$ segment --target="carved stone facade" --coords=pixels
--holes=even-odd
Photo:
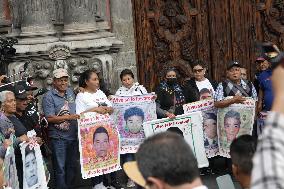
[[[111,6],[117,6],[121,2],[114,1],[110,4],[109,0],[102,1],[94,0],[8,0],[12,18],[12,26],[11,32],[7,35],[17,38],[19,42],[15,46],[17,53],[12,63],[8,65],[9,75],[16,73],[23,68],[25,62],[30,61],[27,71],[30,75],[34,77],[36,84],[43,87],[50,88],[52,84],[52,71],[57,68],[62,67],[67,69],[70,74],[70,84],[75,86],[77,84],[79,75],[88,68],[94,68],[100,72],[100,76],[111,90],[113,92],[119,87],[120,83],[118,77],[120,71],[125,68],[130,66],[125,60],[121,59],[123,53],[132,55],[127,57],[127,62],[130,62],[134,72],[136,72],[133,22],[128,22],[126,28],[132,28],[132,32],[127,34],[123,33],[111,33],[111,29],[116,32],[117,25],[116,21],[111,22],[110,11],[115,11],[114,15],[122,10],[113,10]],[[124,4],[130,5],[130,9],[123,12],[132,18],[131,0],[122,0]],[[126,48],[120,52],[120,48]],[[15,76],[16,81],[19,76]],[[118,14],[117,19],[120,19]]]

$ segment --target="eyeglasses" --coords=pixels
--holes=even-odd
[[[203,71],[205,69],[203,68],[201,69],[193,69],[194,74],[195,73],[199,73]]]

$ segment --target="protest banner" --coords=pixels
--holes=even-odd
[[[186,141],[191,147],[194,154],[197,159],[198,163],[198,167],[200,168],[209,166],[208,160],[206,156],[204,145],[203,135],[202,116],[200,112],[195,112],[193,113],[176,116],[176,118],[174,119],[165,118],[146,122],[143,125],[145,132],[146,137],[162,132],[169,131],[175,132],[182,135]]]
[[[218,155],[219,153],[218,139],[217,130],[217,110],[214,106],[214,100],[201,100],[203,101],[199,101],[183,105],[184,113],[186,114],[199,111],[202,112],[203,122],[204,145],[206,154],[208,158],[214,157]]]
[[[104,115],[98,114],[94,112],[90,112],[88,113],[82,114],[79,120],[79,129],[78,133],[79,141],[80,161],[82,178],[85,179],[109,173],[116,171],[120,169],[120,157],[119,153],[120,149],[119,134],[117,128],[108,114]]]
[[[46,189],[47,187],[47,183],[46,172],[44,167],[44,163],[39,144],[33,139],[31,139],[29,143],[24,143],[20,144],[20,148],[22,156],[23,168],[23,189]]]
[[[255,110],[255,101],[252,99],[248,99],[242,104],[233,104],[226,108],[219,108],[218,111],[218,123],[217,125],[218,129],[219,147],[219,155],[225,157],[230,158],[230,146],[232,141],[239,136],[247,134],[251,135],[252,133],[253,126],[254,122]]]
[[[261,112],[259,112],[257,119],[257,134],[258,136],[262,134],[265,124],[265,122],[267,118],[269,112],[265,111]]]
[[[6,188],[19,189],[19,184],[18,179],[16,166],[15,161],[15,155],[13,146],[12,145],[7,148],[4,161],[4,177],[6,185]]]
[[[114,111],[111,116],[113,120],[115,125],[117,125],[119,132],[121,138],[120,139],[121,149],[120,154],[132,153],[136,153],[140,144],[142,143],[145,137],[142,123],[145,122],[157,119],[155,99],[153,94],[148,94],[147,95],[124,97],[116,96],[112,96],[111,101],[113,105]]]

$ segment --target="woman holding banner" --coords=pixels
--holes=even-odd
[[[117,91],[115,95],[120,96],[125,96],[123,97],[130,96],[136,96],[148,94],[147,90],[141,85],[138,84],[140,83],[134,83],[134,75],[132,71],[128,69],[125,69],[121,72],[120,77],[122,85]],[[126,112],[124,117],[127,118],[125,121],[128,122],[127,120],[131,120],[133,126],[135,121],[138,121],[139,118],[141,123],[140,122],[141,128],[144,118],[144,112],[136,107],[133,107],[128,109],[129,111]],[[122,164],[123,164],[129,161],[133,161],[135,157],[134,158],[134,154],[122,154],[121,156]],[[127,180],[126,186],[129,188],[135,187],[135,183],[130,179]],[[141,131],[136,130],[139,132]]]
[[[176,115],[180,115],[184,113],[183,110],[183,104],[185,104],[185,97],[182,89],[179,83],[177,78],[179,77],[178,72],[175,68],[169,68],[165,70],[163,80],[159,85],[157,89],[156,90],[157,97],[156,101],[157,107],[157,117],[160,118],[164,118],[168,117],[171,118],[175,118]]]
[[[76,98],[76,112],[77,114],[81,114],[89,112],[95,112],[101,114],[111,114],[113,111],[112,105],[110,101],[109,101],[107,97],[99,88],[100,87],[98,75],[97,76],[96,70],[88,70],[84,72],[80,75],[79,82],[79,87],[83,88],[84,92],[79,92]],[[102,176],[94,177],[92,181],[95,189],[104,188],[108,187],[104,185],[104,181],[107,181],[106,176],[108,175],[104,175]],[[111,180],[115,182],[115,177],[114,173],[110,173]],[[108,185],[112,188],[112,186],[113,182]]]
[[[206,78],[206,72],[207,70],[206,65],[203,61],[199,60],[195,60],[192,65],[193,75],[194,77],[189,80],[185,82],[183,89],[184,91],[186,102],[189,103],[201,100],[204,100],[213,99],[214,94],[217,87],[217,83]]]

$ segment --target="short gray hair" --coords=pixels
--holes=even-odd
[[[6,100],[8,92],[9,93],[15,94],[11,91],[6,91],[8,90],[0,92],[0,101],[2,105]]]

